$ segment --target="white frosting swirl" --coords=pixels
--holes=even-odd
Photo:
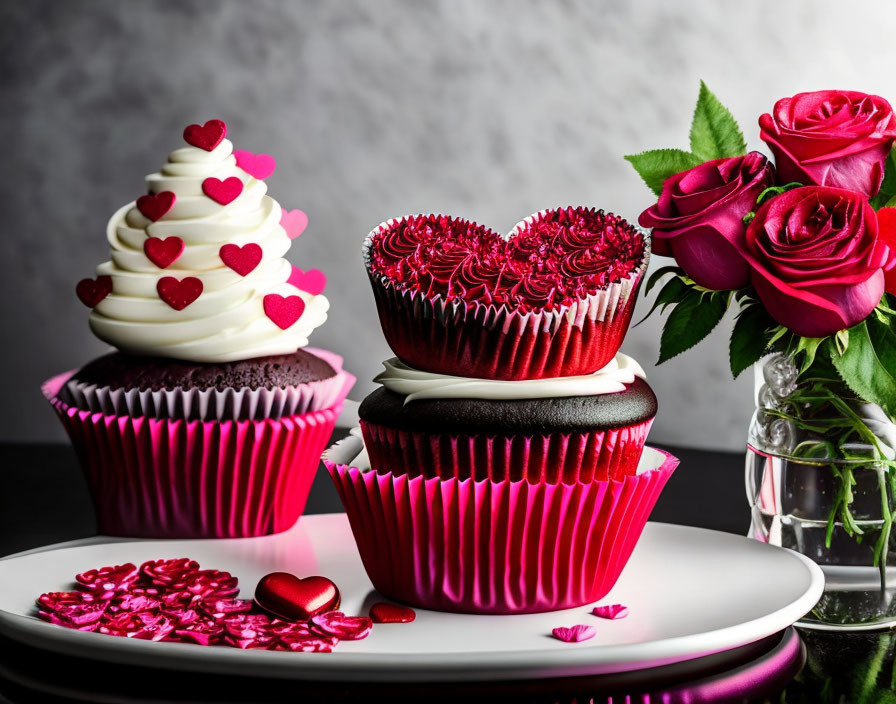
[[[311,295],[287,283],[292,267],[283,257],[292,243],[280,223],[281,207],[266,194],[266,184],[237,167],[232,143],[225,138],[212,152],[190,146],[173,150],[161,170],[145,177],[150,193],[172,191],[177,197],[172,209],[155,223],[144,216],[132,202],[115,212],[106,228],[112,259],[98,266],[96,274],[112,276],[112,292],[93,309],[89,321],[92,331],[101,339],[126,352],[202,362],[220,362],[291,353],[308,343],[308,334],[326,320],[329,303],[323,295]],[[160,299],[155,286],[163,276],[198,277],[204,286],[200,297],[179,312]],[[300,296],[306,305],[300,319],[284,331],[265,315],[263,300],[265,295]],[[262,248],[262,261],[244,277],[222,263],[219,252],[222,245],[230,243],[241,246],[254,242]],[[172,236],[180,237],[185,245],[183,252],[168,268],[160,269],[144,255],[143,245],[148,237],[166,238]],[[244,183],[242,194],[225,206],[204,195],[201,185],[206,178],[226,179],[235,175]]]
[[[634,359],[622,353],[618,354],[603,368],[591,374],[585,375],[514,381],[507,381],[462,377],[422,371],[409,367],[396,358],[391,358],[383,363],[385,370],[373,379],[389,390],[405,396],[405,403],[415,400],[459,398],[474,399],[507,400],[564,397],[590,396],[623,392],[626,384],[634,383],[635,377],[646,378],[643,369]]]

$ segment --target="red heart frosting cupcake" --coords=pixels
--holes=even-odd
[[[416,369],[447,374],[506,380],[517,380],[590,374],[607,364],[617,352],[629,325],[640,281],[647,264],[649,249],[646,234],[617,216],[599,210],[572,207],[539,212],[518,224],[507,238],[473,222],[442,215],[419,215],[390,220],[373,230],[364,241],[363,253],[386,340],[400,360]]]

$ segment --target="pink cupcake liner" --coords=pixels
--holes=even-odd
[[[362,249],[383,332],[389,346],[401,361],[416,369],[459,376],[512,380],[532,379],[590,374],[605,366],[617,353],[630,324],[639,288],[649,257],[649,238],[641,266],[628,277],[570,305],[561,306],[553,310],[523,313],[518,310],[475,301],[445,300],[439,295],[428,297],[416,290],[401,290],[388,279],[372,272],[370,266],[370,242],[382,225],[369,234]]]
[[[275,533],[291,528],[303,510],[319,463],[320,454],[329,441],[344,398],[328,408],[300,415],[261,420],[191,421],[101,414],[73,408],[58,397],[71,372],[52,378],[42,388],[63,424],[78,455],[95,507],[100,534],[137,537],[178,538],[246,537]]]
[[[323,458],[345,507],[363,564],[375,588],[388,598],[420,607],[446,611],[493,614],[541,612],[572,608],[597,601],[606,595],[616,582],[632,552],[661,491],[679,460],[660,450],[651,450],[652,468],[621,480],[563,484],[482,481],[412,477],[405,474],[382,474],[340,462],[340,442],[325,453]]]
[[[598,430],[586,433],[555,433],[531,436],[452,435],[405,431],[363,421],[360,424],[371,465],[377,472],[403,474],[428,478],[488,479],[494,482],[518,481],[560,483],[618,480],[635,474],[649,430],[653,422],[652,418],[641,423],[616,429]]]

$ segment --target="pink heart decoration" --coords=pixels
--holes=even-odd
[[[295,239],[305,230],[308,224],[308,216],[302,210],[298,209],[289,210],[283,209],[281,214],[280,225],[285,229],[287,234],[290,239]]]
[[[202,189],[205,194],[213,200],[222,205],[226,205],[232,202],[242,193],[244,185],[241,179],[235,176],[227,178],[223,181],[217,178],[213,177],[206,178],[202,184]]]
[[[269,294],[263,297],[263,307],[266,315],[270,319],[281,329],[286,330],[296,322],[304,312],[305,306],[304,300],[298,296],[292,296],[284,297],[278,294]]]
[[[164,269],[174,262],[180,256],[184,249],[184,243],[182,239],[175,236],[164,238],[150,237],[144,243],[144,252],[148,259],[158,267]]]
[[[176,195],[170,191],[163,191],[157,194],[149,194],[139,197],[136,202],[136,206],[141,213],[150,220],[154,222],[158,220],[171,210],[176,200]]]
[[[324,273],[317,269],[308,270],[307,272],[293,265],[291,274],[288,280],[288,283],[305,292],[315,295],[322,293],[326,285],[326,277]]]
[[[107,296],[112,290],[112,276],[102,275],[95,279],[87,278],[83,279],[76,284],[76,294],[83,304],[88,307],[93,308]]]
[[[236,159],[237,166],[254,178],[261,180],[265,179],[275,172],[276,164],[275,159],[271,156],[267,154],[256,154],[247,150],[240,149],[233,152]]]
[[[246,276],[254,270],[262,260],[262,248],[257,243],[249,243],[241,247],[235,244],[226,244],[221,247],[219,251],[219,256],[224,264],[242,276]]]
[[[595,616],[606,619],[613,620],[624,618],[629,614],[629,608],[621,604],[612,604],[610,605],[604,605],[595,607],[592,612]]]
[[[555,638],[568,643],[585,641],[595,637],[596,631],[593,626],[581,625],[575,625],[571,627],[557,627],[552,630],[552,634]]]
[[[181,280],[171,276],[164,276],[157,282],[157,291],[160,298],[173,309],[179,311],[187,307],[199,297],[203,289],[202,281],[195,277],[187,277]]]
[[[216,119],[207,121],[204,125],[192,124],[184,128],[183,137],[188,144],[207,151],[211,151],[217,147],[223,140],[226,134],[226,125],[223,121]]]

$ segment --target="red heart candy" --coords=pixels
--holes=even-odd
[[[289,621],[306,620],[318,614],[337,608],[341,598],[337,586],[330,580],[321,576],[313,576],[301,579],[292,574],[283,572],[274,572],[263,577],[256,587],[255,600],[258,605],[273,614]]]
[[[299,319],[303,313],[305,308],[305,302],[300,296],[292,296],[284,297],[278,294],[267,294],[263,300],[263,307],[266,315],[270,319],[279,327],[285,330],[295,323]]]
[[[144,252],[148,259],[160,268],[165,269],[180,256],[184,249],[184,243],[182,239],[175,236],[164,238],[150,237],[144,243]]]
[[[211,151],[217,147],[223,140],[226,134],[226,125],[223,121],[216,119],[207,121],[204,125],[192,124],[184,128],[183,137],[188,144],[207,151]]]
[[[242,276],[246,276],[254,270],[261,261],[263,252],[261,247],[255,243],[250,243],[241,247],[235,244],[226,244],[221,247],[219,251],[219,256],[224,264]]]
[[[88,307],[93,308],[107,296],[112,290],[112,276],[102,275],[95,279],[85,278],[78,282],[76,286],[76,294],[83,304]]]
[[[293,265],[291,274],[287,282],[303,291],[316,295],[322,293],[326,285],[326,276],[322,271],[315,269],[308,270],[307,272]]]
[[[415,620],[416,614],[414,610],[409,607],[382,602],[379,602],[372,605],[369,611],[369,615],[374,623],[408,623]]]
[[[281,213],[280,225],[285,229],[287,234],[290,239],[295,239],[306,229],[308,222],[308,216],[300,209],[287,210],[283,209]]]
[[[236,159],[237,166],[256,179],[261,180],[268,178],[275,171],[276,163],[273,157],[267,154],[255,154],[250,151],[240,149],[233,152]]]
[[[203,289],[202,281],[195,277],[187,277],[181,280],[171,276],[164,276],[157,282],[157,291],[160,298],[173,309],[179,311],[187,307],[199,297]]]
[[[241,179],[235,176],[227,178],[223,181],[213,177],[206,178],[202,184],[202,190],[211,199],[222,205],[226,205],[232,202],[242,193],[244,185]]]
[[[149,194],[139,197],[136,202],[136,206],[141,213],[150,220],[154,222],[158,220],[171,210],[176,200],[176,195],[170,191],[163,191],[157,194]]]

